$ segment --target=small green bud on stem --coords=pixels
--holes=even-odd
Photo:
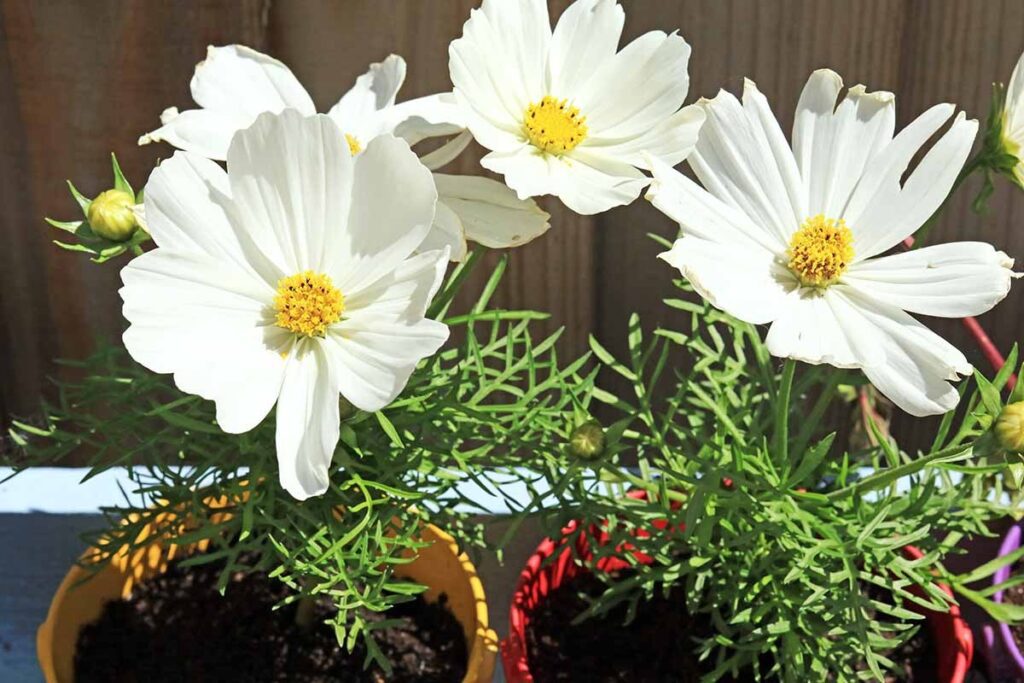
[[[90,228],[99,236],[105,239],[116,242],[121,242],[129,240],[139,226],[134,213],[135,199],[130,193],[117,189],[111,189],[103,192],[94,199],[89,206],[87,216]]]
[[[996,422],[995,431],[1001,446],[1007,450],[1016,453],[1024,453],[1024,401],[1008,404],[1000,414]]]
[[[603,453],[605,446],[605,436],[603,426],[596,420],[588,420],[574,429],[569,439],[569,451],[572,456],[584,459],[593,459],[598,457]]]

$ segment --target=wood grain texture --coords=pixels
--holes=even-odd
[[[200,3],[166,3],[135,1],[76,2],[67,0],[3,0],[0,4],[0,162],[0,244],[0,311],[4,317],[0,335],[0,404],[11,413],[26,415],[37,409],[46,376],[54,371],[51,358],[85,356],[99,338],[114,339],[121,333],[118,267],[97,267],[81,255],[60,251],[50,243],[58,234],[41,220],[46,215],[58,218],[81,216],[63,181],[71,177],[89,197],[111,185],[109,153],[116,152],[126,173],[139,187],[159,156],[166,156],[169,150],[135,145],[138,135],[159,125],[159,114],[167,105],[188,103],[188,81],[194,64],[203,57],[206,44],[241,41],[262,47],[265,33],[265,0],[210,0]]]
[[[169,148],[136,148],[136,135],[153,127],[164,106],[189,106],[188,78],[208,43],[242,42],[268,51],[291,66],[322,109],[328,108],[372,62],[397,52],[409,62],[409,76],[401,98],[448,90],[447,46],[460,32],[476,0],[287,0],[209,0],[193,3],[162,3],[155,0],[0,0],[0,163],[1,248],[0,253],[0,415],[29,412],[35,407],[53,356],[82,356],[98,337],[114,337],[121,331],[115,267],[97,268],[78,255],[59,252],[48,243],[54,237],[41,216],[70,217],[76,210],[61,181],[66,177],[80,179],[84,192],[95,193],[108,183],[107,152],[116,151],[136,183]],[[975,118],[985,119],[992,80],[1006,80],[1024,45],[1024,4],[1016,0],[672,0],[625,0],[627,41],[649,30],[678,30],[692,45],[690,100],[714,96],[721,87],[739,93],[744,76],[756,81],[788,131],[800,89],[812,70],[826,65],[838,71],[848,83],[897,92],[900,126],[937,101],[954,101]],[[639,311],[648,325],[671,323],[671,314],[659,301],[671,291],[672,270],[654,258],[659,248],[645,234],[674,235],[675,226],[643,202],[593,218],[578,217],[547,198],[541,202],[552,214],[553,230],[536,242],[511,253],[511,264],[496,303],[545,310],[552,316],[548,329],[567,326],[561,349],[570,355],[583,351],[589,333],[598,334],[613,350],[621,348],[629,312]],[[987,239],[1012,254],[1024,253],[1024,194],[999,182],[989,215],[982,219],[967,210],[977,185],[964,187],[935,233],[935,239]],[[1023,336],[1017,293],[983,320],[1002,349]],[[478,174],[481,150],[474,147],[447,171]],[[940,321],[936,328],[960,346],[969,346],[958,324]],[[482,271],[467,289],[468,301],[487,275]],[[569,3],[559,0],[550,3],[555,16]]]

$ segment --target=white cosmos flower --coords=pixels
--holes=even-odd
[[[292,108],[307,116],[317,112],[310,96],[287,66],[275,59],[244,46],[232,45],[223,47],[209,47],[206,60],[198,64],[190,84],[193,99],[202,108],[180,112],[173,107],[163,112],[161,128],[139,138],[139,145],[163,140],[181,149],[224,161],[233,133],[249,126],[259,114]],[[421,161],[434,171],[456,158],[472,139],[459,123],[462,116],[450,93],[425,97],[396,104],[395,99],[407,73],[404,59],[393,54],[380,63],[373,64],[327,113],[343,134],[352,154],[359,154],[378,135],[393,134],[414,145],[428,138],[456,135],[452,140],[422,157]],[[438,183],[439,195],[434,227],[422,248],[450,247],[452,260],[462,260],[467,251],[466,239],[496,248],[520,246],[543,234],[549,228],[548,215],[532,201],[520,201],[503,183],[471,176],[445,175]]]
[[[750,80],[745,83],[742,103],[726,91],[702,103],[708,116],[689,162],[705,189],[658,161],[648,199],[682,226],[682,237],[661,257],[677,268],[710,303],[751,324],[771,323],[766,345],[773,355],[862,370],[879,390],[907,412],[918,416],[945,412],[957,404],[959,394],[949,383],[972,370],[964,355],[907,313],[957,318],[984,313],[1008,294],[1014,261],[988,244],[970,241],[883,255],[921,227],[946,197],[971,148],[978,125],[960,113],[901,184],[912,158],[955,112],[949,103],[932,107],[894,137],[895,103],[891,93],[870,93],[856,85],[836,107],[843,81],[833,71],[819,70],[810,77],[797,105],[791,150],[764,97]]]
[[[1022,54],[1013,70],[1010,82],[1006,92],[1002,117],[1002,141],[1005,151],[1017,158],[1017,163],[1013,166],[1012,174],[1018,185],[1024,187],[1024,137],[1024,54]]]
[[[287,110],[278,115],[265,114],[235,136],[227,152],[227,169],[195,153],[178,152],[154,171],[145,190],[145,216],[157,248],[132,260],[122,271],[123,314],[130,324],[123,341],[133,358],[156,373],[172,373],[179,390],[215,401],[217,421],[225,432],[241,433],[256,427],[276,404],[276,447],[282,486],[298,499],[324,493],[339,433],[339,393],[358,408],[375,412],[398,396],[418,362],[438,349],[449,336],[446,325],[423,317],[449,262],[447,250],[414,253],[430,229],[437,194],[431,176],[405,142],[390,136],[378,136],[354,159],[330,118]]]
[[[697,106],[680,109],[689,89],[687,67],[690,47],[679,35],[650,31],[617,52],[625,14],[615,0],[577,0],[566,9],[552,32],[546,0],[485,0],[464,25],[464,35],[450,45],[450,70],[455,96],[475,139],[491,151],[481,162],[488,169],[500,173],[521,198],[552,194],[577,213],[592,214],[634,201],[649,181],[638,169],[650,167],[645,152],[671,167],[684,159],[693,146],[704,115]]]

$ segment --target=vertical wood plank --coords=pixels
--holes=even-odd
[[[899,124],[904,125],[926,108],[941,102],[953,102],[971,118],[978,119],[983,127],[988,114],[993,81],[1008,82],[1013,67],[1024,48],[1024,4],[1017,1],[970,3],[953,0],[909,0],[907,12],[914,19],[906,23],[903,40],[898,113]],[[1012,256],[1024,254],[1024,231],[1020,227],[1024,215],[1024,193],[1004,180],[998,178],[988,214],[980,218],[970,210],[970,204],[980,188],[980,178],[975,178],[963,185],[951,200],[949,207],[929,238],[929,244],[969,239],[988,241]],[[1018,282],[1005,301],[979,319],[1004,353],[1024,337],[1019,311],[1024,303],[1024,295]],[[991,369],[959,321],[926,319],[926,323],[962,350],[976,367],[988,373]],[[905,443],[926,446],[934,432],[935,420],[913,420],[901,415],[894,423],[894,429]],[[975,149],[982,143],[980,131]]]
[[[265,0],[217,0],[201,3],[169,3],[99,0],[83,3],[72,0],[1,0],[0,11],[0,139],[0,203],[2,207],[0,263],[0,309],[4,323],[0,329],[0,401],[13,414],[36,412],[53,357],[80,357],[89,352],[97,338],[116,338],[121,330],[117,267],[96,267],[80,255],[61,252],[49,242],[57,236],[43,221],[43,216],[74,217],[78,211],[62,179],[75,178],[83,192],[91,196],[111,185],[109,152],[116,152],[126,173],[139,187],[159,156],[166,156],[169,150],[135,145],[138,135],[159,125],[159,114],[166,106],[189,104],[188,83],[193,65],[203,57],[206,44],[239,41],[259,46],[264,42]]]

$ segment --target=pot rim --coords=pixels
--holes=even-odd
[[[529,620],[530,603],[542,599],[552,590],[576,574],[579,569],[572,561],[573,553],[565,538],[579,527],[579,522],[573,520],[562,530],[562,537],[557,541],[545,537],[528,560],[517,581],[510,605],[508,634],[500,643],[502,665],[508,683],[534,683],[529,667],[525,630]],[[962,617],[959,606],[953,603],[948,612],[924,612],[932,633],[937,642],[937,650],[944,655],[946,672],[940,669],[941,683],[963,683],[973,660],[974,646],[973,633]],[[910,559],[920,559],[924,554],[915,546],[904,546],[903,553]],[[636,560],[648,565],[651,559],[634,552]],[[949,586],[940,582],[939,587],[952,598],[953,592]],[[629,497],[641,497],[643,492],[630,491]],[[599,567],[600,571],[615,570],[618,566]],[[547,560],[557,552],[561,553],[553,563]],[[586,547],[577,549],[586,556]],[[950,643],[955,647],[944,647]]]
[[[473,563],[465,552],[461,552],[453,536],[432,524],[425,524],[423,534],[425,540],[433,539],[433,544],[420,551],[419,557],[424,557],[423,551],[435,546],[443,549],[436,552],[453,556],[457,562],[468,588],[472,605],[473,623],[466,625],[453,608],[452,613],[460,622],[466,635],[468,650],[467,671],[462,683],[490,683],[497,658],[498,642],[497,635],[489,626],[488,608],[484,588]],[[45,621],[38,627],[36,639],[37,658],[47,683],[72,683],[58,678],[55,651],[61,644],[57,642],[57,626],[62,608],[66,602],[73,599],[74,591],[85,589],[102,575],[123,585],[134,579],[128,575],[133,569],[126,563],[120,568],[112,560],[90,579],[93,572],[76,563],[71,567],[54,594]],[[91,547],[80,558],[80,562],[87,562]],[[407,570],[415,565],[415,561],[401,568]],[[152,571],[164,571],[166,563]],[[451,574],[445,571],[437,573],[442,576]],[[115,599],[109,593],[104,600]],[[138,580],[138,568],[134,580]]]
[[[1024,673],[1024,655],[1017,643],[1010,626],[1002,622],[997,622],[997,628],[1002,644],[1019,672]],[[1021,546],[1022,536],[1022,524],[1018,522],[1011,525],[1004,536],[997,557],[1002,557],[1016,550]],[[1006,565],[997,570],[992,578],[993,585],[997,585],[1009,579],[1012,572],[1012,566]],[[1003,603],[1005,591],[999,590],[993,596],[993,601]]]

